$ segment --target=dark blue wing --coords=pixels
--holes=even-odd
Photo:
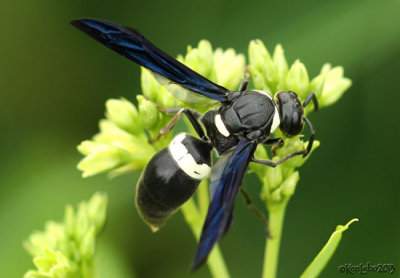
[[[114,51],[142,66],[147,68],[192,91],[219,101],[225,101],[227,95],[230,91],[223,87],[216,84],[197,73],[162,51],[149,42],[141,33],[128,27],[124,27],[104,20],[96,19],[82,19],[72,21],[71,24],[82,31],[103,44]]]
[[[213,175],[210,187],[215,189],[202,232],[199,244],[192,267],[192,271],[200,266],[207,258],[213,247],[226,232],[229,229],[233,214],[234,202],[251,158],[257,146],[257,145],[245,139],[242,139],[234,151],[227,154],[231,156],[228,160],[226,157],[220,158],[226,161],[225,166],[219,168],[214,172],[217,176]]]

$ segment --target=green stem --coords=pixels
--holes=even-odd
[[[94,266],[93,261],[84,261],[81,265],[82,278],[93,278],[98,277],[94,270]]]
[[[204,219],[199,209],[195,203],[193,198],[189,199],[182,207],[182,211],[185,219],[189,226],[197,241],[199,241],[200,236]],[[218,245],[216,245],[211,252],[207,261],[208,266],[213,277],[218,278],[230,278],[230,276],[224,260],[221,252]]]
[[[264,258],[263,273],[262,278],[276,278],[279,257],[279,253],[282,230],[283,224],[286,208],[287,202],[286,202],[269,211],[269,227],[272,238],[267,238]]]
[[[230,278],[230,275],[227,268],[222,254],[220,249],[218,245],[216,245],[211,252],[207,261],[208,266],[213,277],[218,278]]]
[[[200,184],[197,191],[197,198],[200,211],[200,212],[203,217],[204,220],[208,211],[208,207],[210,203],[209,197],[208,182],[207,180],[203,180]]]

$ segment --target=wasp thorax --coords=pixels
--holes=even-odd
[[[303,106],[298,97],[297,94],[291,91],[284,91],[278,92],[275,96],[275,98],[279,108],[279,112],[281,120],[280,124],[280,128],[283,133],[288,136],[293,136],[299,134],[301,131],[303,126],[304,120],[303,121],[304,110]]]

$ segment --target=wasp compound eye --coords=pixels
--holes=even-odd
[[[281,120],[280,124],[280,128],[283,133],[288,136],[293,136],[299,134],[303,128],[304,120],[303,121],[304,110],[303,106],[298,97],[297,94],[291,91],[283,91],[277,93],[275,97],[279,108],[279,112]]]

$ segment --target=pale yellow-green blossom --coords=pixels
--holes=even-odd
[[[106,195],[96,192],[88,202],[82,202],[76,211],[72,206],[66,206],[64,222],[58,222],[50,221],[46,223],[44,231],[34,232],[24,243],[26,250],[32,255],[34,264],[36,268],[25,273],[24,278],[92,278],[95,249],[95,239],[104,226],[106,215],[107,199]]]
[[[137,95],[137,106],[125,99],[111,99],[106,102],[106,119],[99,121],[100,132],[90,140],[85,140],[78,146],[78,150],[85,156],[78,164],[78,169],[83,172],[83,178],[106,172],[110,177],[137,170],[142,170],[156,152],[167,145],[173,136],[161,136],[157,142],[149,143],[151,139],[157,137],[159,130],[166,125],[172,117],[160,111],[155,104],[168,108],[179,108],[188,106],[203,112],[218,104],[216,101],[189,91],[142,67],[141,78],[142,95]],[[245,63],[244,55],[238,54],[232,49],[223,50],[219,48],[214,50],[208,41],[202,39],[196,48],[188,47],[188,54],[178,57],[182,62],[207,78],[221,85],[233,90],[237,89],[243,78]],[[192,104],[186,105],[175,97],[176,95],[182,99],[189,98],[188,102]]]

